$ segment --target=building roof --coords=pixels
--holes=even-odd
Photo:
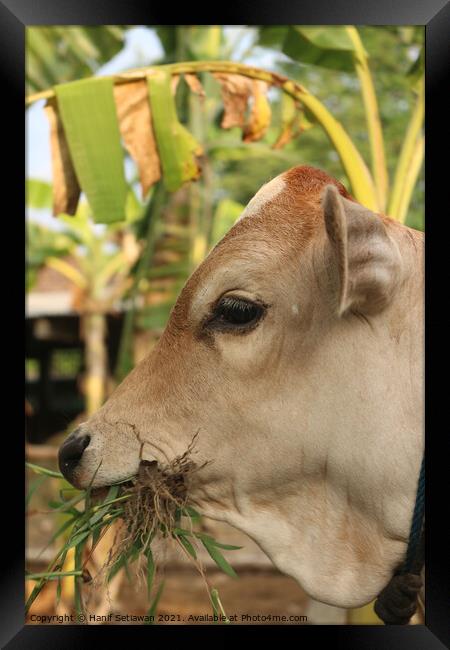
[[[27,294],[26,299],[26,318],[35,318],[48,316],[73,315],[78,315],[73,306],[73,293],[70,291],[32,291]]]
[[[51,292],[72,291],[75,286],[72,281],[65,276],[53,269],[47,266],[42,266],[37,272],[36,281],[30,293],[39,292]],[[67,256],[62,259],[67,263],[79,270],[79,265],[76,260],[76,259],[71,256]]]

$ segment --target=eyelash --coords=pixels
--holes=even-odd
[[[211,316],[206,324],[208,328],[224,331],[248,331],[258,324],[265,312],[267,306],[235,296],[227,296],[220,299],[216,305]],[[244,319],[240,322],[240,318]]]

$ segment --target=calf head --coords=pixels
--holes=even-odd
[[[199,473],[190,498],[209,516],[226,521],[251,534],[281,570],[294,575],[313,596],[333,604],[351,606],[370,600],[404,550],[414,491],[414,474],[421,450],[420,418],[411,407],[411,400],[421,401],[420,323],[411,321],[420,317],[420,291],[410,279],[421,271],[414,263],[419,235],[355,203],[341,184],[319,170],[303,166],[292,169],[266,184],[253,198],[238,221],[188,280],[174,307],[165,330],[155,349],[120,384],[104,406],[72,435],[61,451],[61,469],[76,486],[107,485],[137,474],[141,459],[166,464],[185,452],[195,437],[192,459],[199,464],[209,461]],[[405,444],[401,434],[412,430],[414,439],[407,466],[393,465],[394,477],[388,478],[392,460],[385,455],[393,434],[400,436],[391,452]],[[362,565],[369,575],[367,588],[359,586]],[[383,489],[389,488],[395,503],[384,499]]]

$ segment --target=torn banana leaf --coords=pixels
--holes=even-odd
[[[74,215],[76,211],[81,191],[76,175],[65,134],[62,122],[56,108],[54,101],[48,101],[44,108],[45,113],[48,119],[50,126],[50,140],[51,158],[53,182],[53,214],[56,216],[62,213]]]
[[[205,92],[203,86],[196,74],[184,73],[184,78],[191,91],[201,97],[205,97]]]
[[[55,86],[58,108],[64,128],[77,177],[82,189],[86,193],[95,221],[103,223],[125,220],[125,204],[128,190],[124,175],[123,154],[114,98],[112,78],[91,78]]]
[[[314,125],[306,117],[303,109],[299,102],[295,100],[287,94],[283,94],[281,100],[281,116],[282,126],[281,131],[276,141],[272,146],[273,149],[281,149],[304,131],[306,131]]]
[[[157,71],[147,77],[153,123],[163,174],[164,185],[168,191],[175,191],[187,182],[198,178],[201,171],[198,158],[202,153],[202,148],[189,131],[179,122],[176,111],[175,102],[171,87],[171,76],[163,71]]]
[[[221,128],[228,129],[234,127],[244,127],[248,101],[252,93],[252,81],[244,76],[236,74],[218,73],[213,73],[214,78],[218,81],[221,87],[221,94],[224,107],[224,112],[221,124]]]
[[[251,142],[259,140],[264,136],[271,122],[271,109],[266,95],[268,86],[265,82],[258,80],[252,80],[242,75],[221,73],[213,73],[213,76],[220,82],[222,99],[224,104],[224,112],[221,124],[222,128],[226,129],[238,126],[243,129],[243,142]],[[246,119],[247,110],[250,96],[253,100],[249,117]]]
[[[142,198],[145,198],[150,187],[160,179],[161,175],[160,161],[153,129],[147,86],[145,79],[124,84],[116,85],[114,89],[114,96],[116,104],[120,131],[126,148],[136,164],[138,169],[142,191]]]
[[[252,80],[253,103],[250,115],[248,120],[244,127],[243,134],[243,142],[252,142],[260,140],[266,133],[271,121],[271,110],[269,102],[266,95],[268,87],[267,83],[259,80]]]

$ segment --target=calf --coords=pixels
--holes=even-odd
[[[320,170],[301,165],[281,174],[260,189],[237,222],[191,276],[177,300],[159,344],[120,384],[105,405],[67,440],[60,452],[61,469],[74,485],[86,487],[96,470],[94,486],[108,485],[137,473],[141,459],[165,464],[185,452],[196,432],[195,458],[197,462],[211,461],[200,472],[190,498],[206,516],[227,522],[252,537],[281,571],[294,577],[312,598],[340,607],[359,607],[375,598],[405,556],[424,441],[423,377],[424,355],[423,328],[423,234],[358,205],[341,184]]]

